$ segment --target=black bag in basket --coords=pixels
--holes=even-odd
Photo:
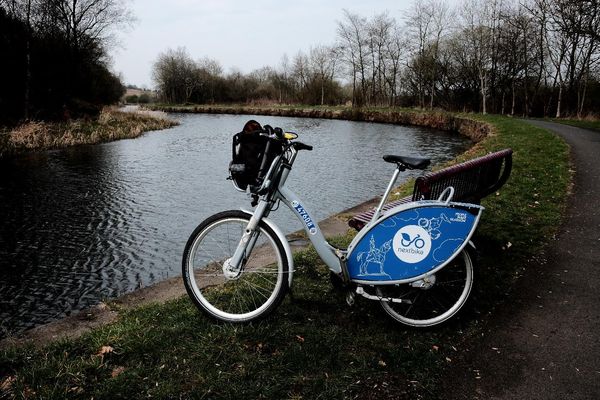
[[[246,190],[249,185],[251,191],[258,189],[274,158],[282,153],[282,146],[277,142],[259,134],[262,130],[261,125],[256,121],[250,119],[245,125],[242,131],[233,136],[232,147],[232,160],[229,167],[231,177],[237,187],[242,190]],[[269,141],[271,141],[270,145],[268,146]]]

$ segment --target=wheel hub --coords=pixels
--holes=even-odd
[[[228,258],[223,264],[223,273],[226,278],[230,280],[234,280],[238,278],[241,274],[241,268],[237,269],[232,266],[231,262],[231,258]]]

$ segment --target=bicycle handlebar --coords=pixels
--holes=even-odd
[[[273,128],[273,127],[269,125],[265,125],[262,130],[261,133],[265,133],[269,136],[274,136],[279,140],[283,139],[283,131],[281,128],[277,127]]]
[[[264,125],[263,129],[258,133],[264,134],[268,137],[274,137],[279,140],[284,140],[284,133],[281,127],[277,127],[273,128],[272,126],[268,125]],[[293,142],[292,145],[296,150],[306,150],[311,151],[313,150],[313,146],[305,144],[301,142]]]

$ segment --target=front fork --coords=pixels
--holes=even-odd
[[[270,210],[271,202],[261,199],[256,209],[247,225],[232,257],[224,263],[223,267],[225,276],[231,279],[238,277],[243,270],[247,256],[247,254],[250,254],[255,245],[259,235],[257,228],[260,221]]]

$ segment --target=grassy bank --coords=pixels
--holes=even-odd
[[[550,119],[554,122],[578,127],[593,130],[600,131],[600,119],[585,119],[581,120],[573,119]]]
[[[446,326],[428,331],[415,331],[393,323],[374,302],[359,300],[353,308],[346,307],[343,295],[335,291],[328,282],[326,270],[311,249],[294,256],[297,269],[293,296],[289,296],[271,318],[258,324],[235,326],[214,324],[201,316],[187,298],[122,313],[118,322],[96,330],[78,339],[54,343],[42,348],[30,346],[0,350],[0,397],[81,398],[268,398],[297,399],[334,398],[387,399],[444,397],[436,392],[438,380],[448,365],[476,339],[490,313],[510,294],[511,283],[528,267],[539,267],[540,252],[559,224],[569,182],[568,150],[564,142],[547,132],[518,120],[493,116],[462,116],[493,127],[491,133],[461,158],[468,158],[509,146],[515,151],[512,177],[498,194],[485,200],[486,210],[475,240],[481,253],[478,260],[475,292],[466,312]],[[349,242],[350,235],[337,241]]]
[[[80,120],[74,120],[66,122],[29,122],[12,129],[6,129],[0,132],[0,156],[30,151],[65,147],[82,144],[94,144],[128,138],[135,138],[147,131],[164,129],[176,125],[174,121],[153,116],[148,114],[129,112],[122,112],[114,109],[106,108],[96,119]]]

